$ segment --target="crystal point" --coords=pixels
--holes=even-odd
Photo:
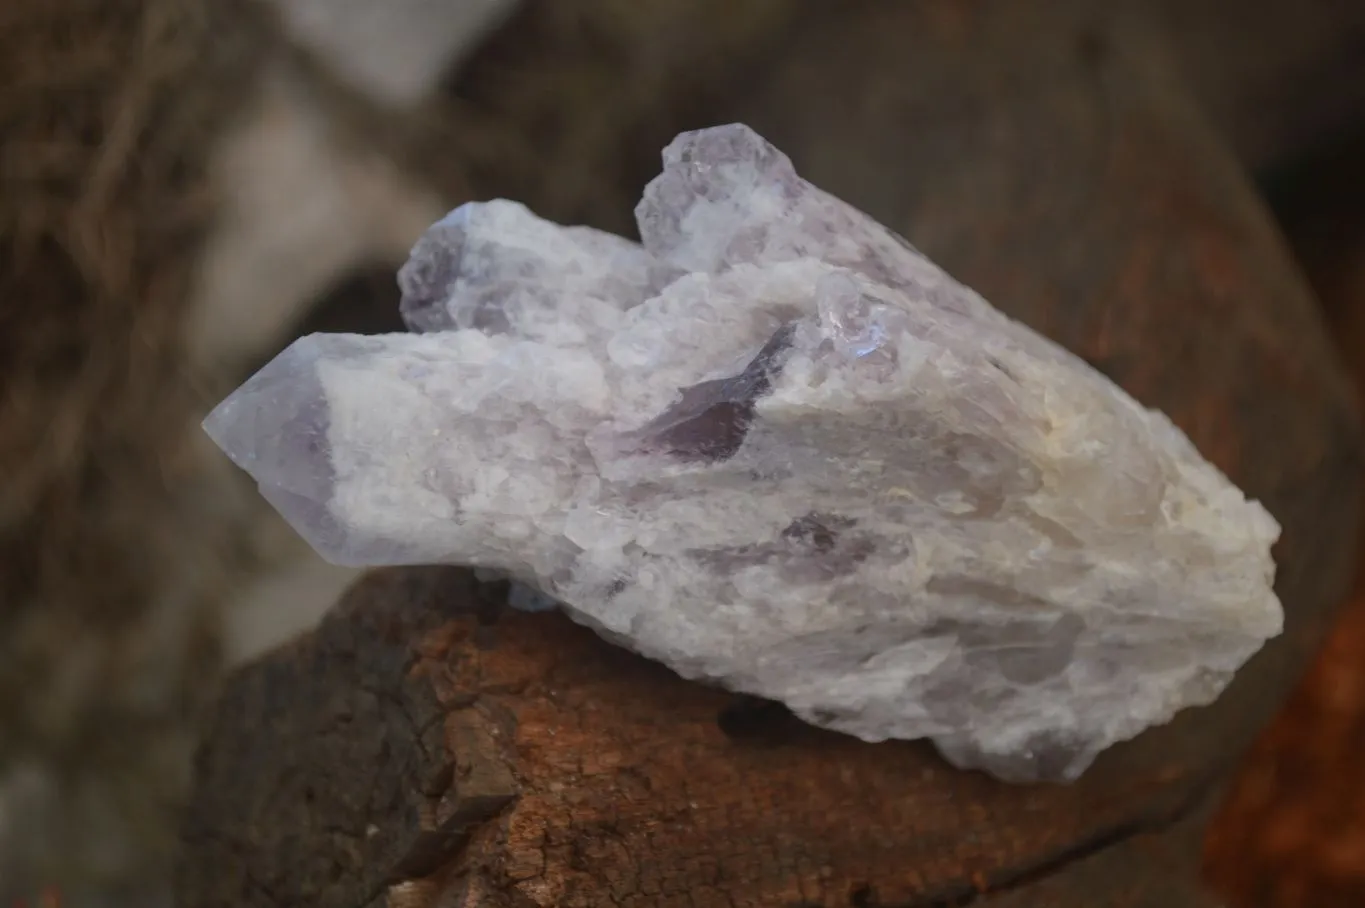
[[[400,274],[403,314],[414,334],[366,338],[318,335],[299,341],[213,411],[205,428],[324,557],[350,564],[461,563],[516,580],[517,602],[537,609],[556,601],[575,619],[687,676],[782,701],[807,721],[871,740],[930,737],[949,761],[1015,781],[1076,778],[1103,749],[1219,695],[1237,669],[1282,627],[1270,550],[1279,525],[1201,457],[1183,433],[1062,348],[1004,316],[885,227],[801,179],[786,156],[745,126],[726,126],[680,135],[637,209],[642,244],[584,228],[561,228],[508,201],[466,205],[432,227]]]

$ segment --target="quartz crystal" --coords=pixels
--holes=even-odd
[[[683,133],[663,152],[664,167],[636,208],[642,243],[585,228],[555,226],[508,200],[464,205],[430,228],[399,275],[409,335],[313,335],[299,340],[218,406],[205,428],[323,557],[343,565],[454,563],[483,569],[559,602],[573,619],[685,676],[780,701],[808,722],[870,740],[930,738],[949,761],[1014,781],[1075,779],[1104,748],[1217,696],[1238,668],[1283,626],[1269,550],[1280,527],[1203,458],[1166,416],[1146,409],[1074,355],[998,312],[882,225],[798,177],[789,159],[744,125]]]

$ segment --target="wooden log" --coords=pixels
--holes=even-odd
[[[1317,642],[1351,575],[1361,445],[1349,391],[1302,280],[1236,164],[1205,125],[1142,24],[1094,4],[996,2],[852,3],[814,8],[757,82],[710,119],[745,119],[791,153],[806,176],[886,221],[999,306],[1087,357],[1147,404],[1165,409],[1234,480],[1265,502],[1286,527],[1278,555],[1287,631],[1249,664],[1220,701],[1110,750],[1074,786],[1011,786],[949,768],[923,743],[868,744],[801,725],[779,708],[692,683],[604,642],[560,615],[511,613],[460,569],[404,569],[371,574],[314,634],[238,674],[202,750],[177,887],[185,908],[224,906],[749,906],[1112,905],[1208,906],[1191,878],[1202,809],[1232,760],[1273,710]]]
[[[1193,100],[1243,166],[1254,175],[1278,181],[1281,171],[1356,128],[1365,99],[1365,4],[1323,0],[1138,0],[1127,4],[1158,29]],[[1049,17],[1029,11],[1035,22]]]
[[[1365,103],[1365,4],[1320,0],[1139,0],[1169,41],[1194,98],[1244,166],[1259,176],[1279,178],[1278,172],[1355,128]]]
[[[181,906],[255,905],[534,906],[774,905],[797,906],[950,905],[980,894],[998,894],[1010,906],[1036,891],[1076,889],[1056,867],[1085,866],[1080,877],[1180,896],[1163,906],[1205,905],[1185,875],[1151,875],[1151,857],[1119,859],[1105,847],[1165,827],[1192,806],[1160,778],[1136,778],[1128,788],[1006,786],[977,773],[954,772],[919,742],[872,745],[805,725],[779,707],[681,680],[661,666],[610,645],[558,614],[523,614],[496,605],[496,592],[457,568],[375,571],[353,589],[319,631],[244,673],[230,686],[199,767],[202,786],[189,822],[177,893]],[[1198,851],[1188,847],[1179,856],[1192,864]],[[1160,846],[1155,836],[1134,853]]]
[[[1365,741],[1365,575],[1363,571],[1321,651],[1280,714],[1260,737],[1229,787],[1229,795],[1209,831],[1204,864],[1206,877],[1235,904],[1246,908],[1365,905],[1365,762],[1360,758]],[[1329,328],[1359,389],[1365,393],[1365,123],[1356,134],[1303,162],[1297,173],[1289,173],[1280,188],[1278,212],[1289,239],[1322,302]],[[1365,550],[1358,550],[1357,564],[1365,567]]]

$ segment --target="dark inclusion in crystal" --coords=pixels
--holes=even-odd
[[[756,401],[770,392],[772,384],[785,362],[794,338],[796,324],[789,323],[780,327],[740,374],[726,378],[707,381],[682,389],[680,399],[659,416],[631,435],[639,441],[638,454],[666,453],[688,463],[716,463],[730,459],[738,452],[753,420]]]
[[[811,513],[790,522],[774,540],[739,546],[688,550],[689,556],[721,573],[728,573],[751,566],[772,565],[789,581],[801,583],[820,582],[851,574],[876,551],[876,541],[872,537],[854,532],[857,522],[847,517]]]
[[[857,522],[844,517],[809,514],[791,522],[782,532],[783,539],[808,547],[818,554],[827,554],[834,550],[840,531],[852,528]]]

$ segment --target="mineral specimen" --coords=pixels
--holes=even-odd
[[[377,337],[314,335],[298,341],[216,408],[205,428],[294,526],[328,559],[347,565],[460,563],[511,576],[558,600],[576,621],[687,676],[781,701],[807,721],[869,740],[930,737],[949,761],[1014,781],[1075,779],[1104,748],[1217,696],[1240,666],[1282,627],[1269,552],[1278,524],[1223,477],[1162,414],[1147,410],[1075,356],[998,312],[871,218],[799,178],[788,158],[748,128],[734,124],[677,137],[637,210],[642,244],[582,227],[556,227],[507,200],[463,206],[429,229],[400,273],[403,315],[415,333]]]

